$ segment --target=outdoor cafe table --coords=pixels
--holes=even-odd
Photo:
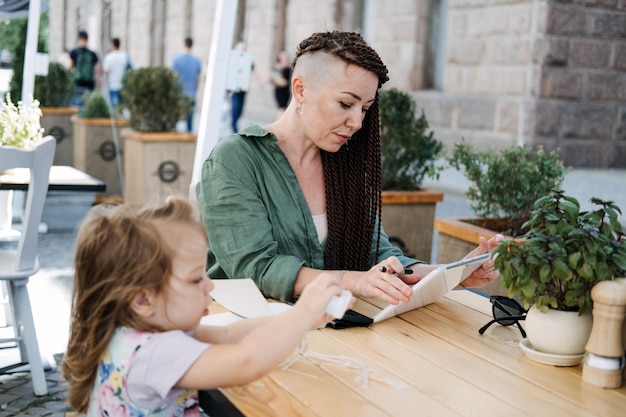
[[[102,181],[91,176],[71,166],[52,166],[49,175],[49,191],[93,192],[102,192],[106,191],[106,184]],[[28,189],[29,177],[29,169],[19,168],[4,173],[0,173],[0,190],[14,190],[25,191]]]
[[[367,374],[376,374],[387,380],[381,382],[370,377],[365,383],[357,378],[366,373],[361,370],[324,364],[296,353],[297,360],[286,370],[276,369],[266,376],[245,386],[221,389],[218,394],[228,400],[231,413],[226,410],[222,415],[244,415],[250,417],[287,416],[328,417],[367,417],[382,416],[403,417],[426,416],[566,416],[611,417],[626,416],[626,386],[619,389],[604,389],[582,382],[582,365],[570,367],[557,367],[536,362],[526,357],[518,345],[521,336],[516,326],[493,325],[481,336],[477,330],[491,319],[491,305],[486,297],[467,290],[457,290],[448,294],[440,301],[368,327],[337,330],[328,328],[308,332],[303,343],[303,352],[343,358],[369,367]],[[362,300],[357,300],[355,310],[375,312],[378,308]],[[220,306],[211,305],[211,313],[225,311]]]
[[[55,215],[55,219],[66,218],[62,223],[71,223],[73,214],[84,213],[93,203],[96,193],[106,192],[106,183],[71,166],[52,166],[50,170],[47,202],[42,221],[45,221],[47,207],[54,207],[54,204],[50,204],[50,200],[56,197],[61,198],[69,193],[79,193],[86,198],[69,200],[67,209]],[[31,173],[25,168],[18,168],[0,173],[0,193],[6,193],[10,191],[27,191]],[[12,219],[7,220],[8,214],[6,204],[8,200],[5,195],[0,195],[0,210],[0,242],[19,240],[19,232],[12,229]],[[14,213],[20,215],[22,213]]]

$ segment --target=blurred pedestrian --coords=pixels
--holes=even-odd
[[[291,81],[291,69],[288,55],[286,51],[280,51],[277,56],[276,61],[272,69],[272,74],[271,81],[274,86],[275,97],[278,108],[278,118],[282,115],[287,107],[291,93],[290,79]]]
[[[196,95],[202,69],[201,60],[191,53],[193,42],[191,37],[184,38],[183,52],[176,55],[172,61],[171,68],[177,73],[179,81],[182,87],[184,95],[190,99],[190,106],[186,118],[188,132],[193,132],[193,117],[195,109],[196,99]]]
[[[98,87],[98,80],[100,76],[100,68],[98,55],[87,47],[88,41],[88,35],[86,31],[80,31],[77,40],[78,46],[70,52],[71,64],[71,70],[72,70],[76,87],[74,104],[80,107],[84,104],[82,97],[87,92],[91,92]]]
[[[229,59],[227,82],[227,89],[229,92],[231,104],[231,126],[233,133],[237,133],[239,129],[238,122],[243,112],[246,94],[249,88],[251,72],[253,68],[253,63],[251,55],[246,50],[246,44],[243,42],[238,42],[235,47],[231,52]]]
[[[110,42],[110,50],[105,56],[103,62],[103,66],[105,81],[107,83],[110,105],[114,112],[120,102],[120,93],[122,86],[122,80],[127,71],[132,69],[132,62],[129,54],[125,51],[120,50],[120,42],[119,38],[113,38]]]
[[[122,88],[122,79],[128,70],[132,69],[133,64],[127,51],[120,51],[120,42],[119,38],[112,38],[109,47],[109,53],[104,56],[104,62],[101,64],[104,71],[104,78],[107,84],[109,91],[109,104],[111,105],[111,109],[115,112],[120,101],[120,91]]]

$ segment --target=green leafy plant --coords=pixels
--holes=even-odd
[[[447,163],[462,172],[471,183],[465,195],[470,201],[470,206],[478,217],[484,219],[495,218],[500,219],[501,233],[513,236],[521,235],[521,226],[528,219],[534,203],[540,197],[561,186],[566,170],[556,151],[546,152],[542,147],[530,148],[523,146],[514,146],[498,149],[479,150],[463,139],[455,144],[451,153],[446,156]]]
[[[529,219],[522,227],[528,231],[519,239],[503,241],[493,252],[495,257],[494,265],[500,272],[502,285],[508,289],[510,297],[517,294],[526,307],[533,305],[544,312],[548,307],[559,310],[576,311],[581,315],[592,308],[591,288],[598,282],[624,276],[626,272],[626,243],[618,218],[621,213],[620,208],[612,202],[592,198],[591,202],[600,207],[592,211],[580,211],[579,201],[560,190],[539,198],[535,203]]]
[[[418,119],[416,115],[416,105],[413,99],[408,93],[393,88],[388,90],[380,90],[379,99],[381,134],[382,190],[418,190],[426,176],[436,178],[440,168],[435,162],[443,148],[442,143],[435,138],[432,131],[428,132],[429,126],[423,111]]]
[[[8,146],[26,149],[30,149],[34,144],[42,139],[44,130],[41,126],[40,121],[42,114],[37,100],[30,100],[26,103],[19,101],[17,106],[12,102],[10,93],[6,93],[5,102],[0,108],[0,146]]]
[[[109,118],[110,114],[109,105],[104,97],[101,92],[97,91],[93,91],[91,92],[86,92],[82,98],[84,103],[85,103],[82,109],[79,113],[79,117],[84,118]]]
[[[13,74],[9,86],[9,91],[13,100],[17,102],[23,100],[22,93],[23,77],[28,18],[19,18],[8,22],[12,25],[16,25],[10,33],[10,37],[6,41],[12,43],[13,60],[12,65]],[[37,44],[37,52],[48,52],[48,32],[49,26],[48,11],[41,14]],[[37,98],[37,95],[33,93]]]
[[[75,86],[71,72],[59,63],[50,63],[48,69],[48,74],[45,76],[35,76],[34,95],[39,100],[42,107],[65,107],[70,106],[75,89]]]
[[[190,104],[189,99],[184,96],[176,74],[166,67],[162,66],[135,69],[128,71],[123,78],[121,94],[123,102],[130,114],[129,125],[134,129],[141,132],[165,132],[174,130],[178,121],[185,115]]]

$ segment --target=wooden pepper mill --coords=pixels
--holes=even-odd
[[[626,381],[626,317],[623,322],[623,327],[622,338],[624,349],[624,375],[623,380]],[[625,282],[626,280],[626,279],[624,280]]]
[[[593,287],[591,295],[594,302],[593,313],[593,327],[588,341],[586,345],[586,353],[583,365],[583,381],[590,384],[605,388],[620,388],[624,378],[624,357],[626,348],[624,331],[626,318],[626,277],[612,280],[600,282]]]

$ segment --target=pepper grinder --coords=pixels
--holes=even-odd
[[[622,340],[624,348],[624,365],[625,363],[624,370],[624,379],[622,380],[626,381],[626,317],[623,322]]]
[[[593,302],[593,324],[591,333],[586,346],[586,352],[583,364],[583,381],[593,385],[605,388],[620,388],[624,378],[624,357],[626,348],[624,338],[624,323],[626,319],[626,278],[619,278],[600,282],[592,288],[591,295]]]

